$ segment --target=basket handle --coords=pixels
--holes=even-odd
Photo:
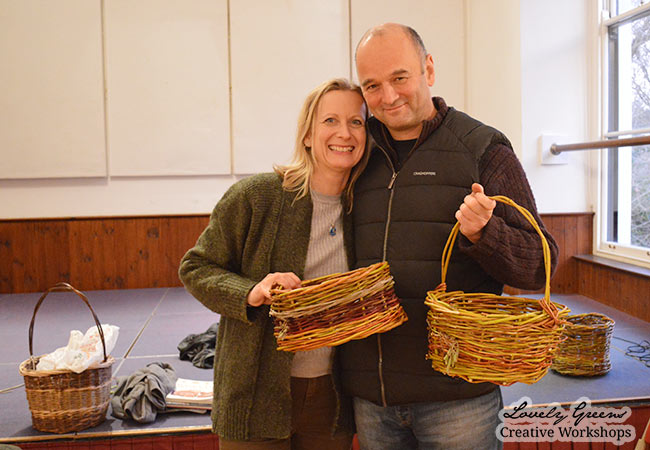
[[[489,198],[513,207],[519,211],[531,224],[540,237],[542,244],[544,260],[545,274],[546,278],[545,283],[544,297],[540,302],[544,310],[552,317],[557,320],[557,309],[550,300],[550,272],[551,274],[550,249],[547,240],[532,214],[525,208],[519,205],[508,197],[500,195],[489,196]],[[459,231],[460,224],[457,221],[450,233],[442,255],[442,264],[441,283],[445,284],[446,275],[453,246]]]
[[[31,321],[29,331],[29,345],[30,359],[33,359],[33,331],[36,314],[42,303],[46,297],[50,292],[54,292],[71,291],[78,295],[84,302],[90,310],[98,330],[101,339],[103,350],[104,360],[101,362],[107,362],[106,348],[103,330],[97,317],[86,296],[81,292],[69,284],[64,282],[60,282],[43,293],[39,299],[35,307]]]

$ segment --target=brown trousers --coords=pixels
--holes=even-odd
[[[248,441],[231,441],[220,439],[219,450],[351,450],[353,435],[348,433],[338,432],[332,436],[333,423],[336,412],[336,394],[334,390],[331,375],[326,375],[315,378],[291,378],[292,408],[292,435],[286,439],[271,439]]]

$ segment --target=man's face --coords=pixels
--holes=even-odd
[[[390,30],[384,34],[373,36],[361,43],[357,51],[356,65],[359,79],[365,99],[372,114],[388,128],[393,138],[400,140],[415,139],[419,136],[422,126],[422,121],[432,118],[435,112],[429,90],[435,81],[432,56],[427,55],[423,73],[422,60],[410,38],[400,30]]]

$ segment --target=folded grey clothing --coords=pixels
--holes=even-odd
[[[155,421],[158,413],[166,410],[165,396],[172,391],[178,378],[173,367],[169,364],[161,362],[154,362],[128,376],[117,377],[117,386],[111,397],[112,415],[117,418],[124,419],[131,419],[140,423],[149,423]]]
[[[190,334],[181,341],[177,347],[180,353],[180,360],[190,360],[194,366],[201,368],[213,368],[216,342],[216,336],[218,328],[218,322],[211,325],[204,333],[198,334]]]

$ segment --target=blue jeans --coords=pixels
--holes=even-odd
[[[502,442],[497,439],[495,431],[499,423],[498,414],[503,405],[500,389],[479,397],[470,399],[444,402],[420,403],[383,407],[359,398],[354,398],[354,408],[358,437],[361,450],[404,450],[408,449],[431,450],[459,450],[463,449],[480,450],[502,449]]]

